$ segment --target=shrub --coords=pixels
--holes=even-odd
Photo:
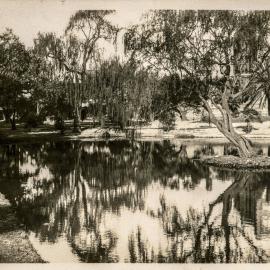
[[[244,132],[248,134],[249,133],[252,131],[253,127],[251,124],[249,119],[246,119],[245,121],[247,124],[243,129]]]
[[[63,134],[65,130],[65,126],[63,118],[59,117],[57,117],[55,121],[55,124],[54,125],[56,130],[60,130],[62,134]]]
[[[175,125],[175,116],[174,112],[173,112],[169,111],[171,112],[166,112],[162,113],[159,117],[160,122],[163,124],[163,129],[164,131],[168,131],[173,129]]]
[[[207,114],[202,114],[201,118],[201,122],[205,123],[209,123],[210,121],[209,115]]]
[[[25,128],[32,129],[32,128],[36,128],[40,125],[42,121],[39,115],[36,114],[32,112],[29,113],[25,116],[23,120],[24,120],[25,124]]]
[[[246,109],[242,111],[242,114],[244,118],[245,123],[246,122],[254,122],[256,121],[262,123],[262,118],[259,112],[254,109],[250,108],[246,108]]]

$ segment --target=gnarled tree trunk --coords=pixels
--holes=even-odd
[[[238,151],[240,157],[251,157],[255,155],[250,142],[248,139],[241,135],[236,132],[232,124],[232,118],[228,103],[229,94],[229,90],[227,86],[225,86],[225,89],[222,95],[222,97],[221,104],[217,104],[212,100],[211,100],[213,104],[220,112],[222,116],[221,120],[217,119],[212,110],[209,104],[205,99],[201,97],[203,103],[209,114],[209,118],[210,120],[218,129],[233,145],[237,147]]]

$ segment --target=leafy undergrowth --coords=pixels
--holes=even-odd
[[[201,160],[203,163],[208,165],[227,168],[236,169],[270,169],[270,157],[261,156],[257,156],[250,158],[244,158],[228,155],[230,156],[207,157],[203,157]]]

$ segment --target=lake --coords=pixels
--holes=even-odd
[[[0,144],[0,192],[9,200],[16,211],[22,227],[28,233],[31,243],[44,260],[51,262],[133,262],[195,263],[244,262],[270,262],[270,172],[230,171],[201,165],[198,159],[202,154],[215,155],[235,153],[235,149],[227,144],[219,144],[173,141],[122,141],[55,141],[9,144]],[[260,154],[269,155],[270,149],[268,145],[257,145],[256,149]]]

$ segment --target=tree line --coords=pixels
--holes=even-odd
[[[92,104],[92,115],[101,122],[107,117],[118,123],[123,130],[133,118],[149,121],[157,119],[167,123],[173,122],[177,113],[184,120],[186,111],[192,109],[200,110],[205,109],[208,113],[209,119],[227,139],[239,149],[239,155],[245,157],[254,155],[250,141],[236,132],[233,126],[233,116],[240,111],[240,105],[246,109],[251,108],[255,101],[269,99],[269,48],[270,13],[266,11],[203,11],[155,10],[146,12],[140,23],[125,29],[124,40],[125,54],[124,61],[116,56],[104,58],[101,44],[107,43],[116,44],[118,36],[122,29],[110,23],[109,16],[115,14],[115,10],[81,10],[70,17],[67,27],[61,36],[51,33],[39,33],[31,48],[26,48],[10,28],[0,35],[0,105],[3,109],[6,121],[10,122],[12,129],[16,128],[16,119],[35,125],[36,120],[42,122],[46,116],[54,116],[60,129],[64,127],[64,119],[73,119],[73,132],[79,132],[82,115],[82,103]],[[213,106],[219,111],[221,118],[214,115]]]

